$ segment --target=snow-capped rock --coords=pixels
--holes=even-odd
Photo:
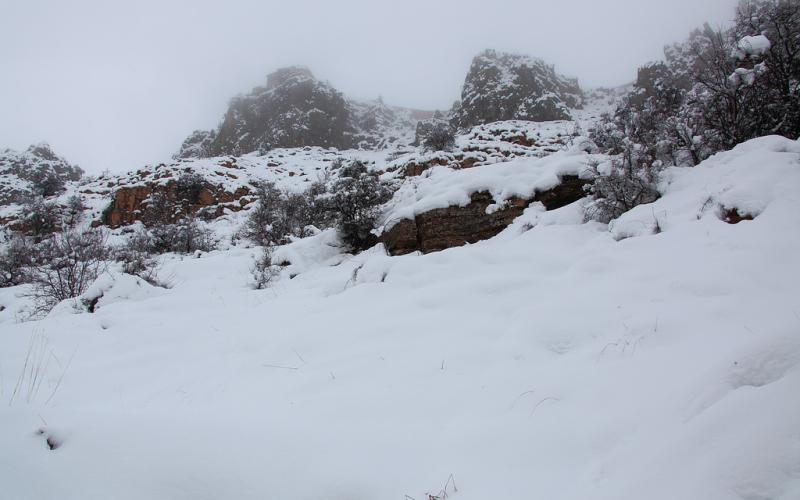
[[[83,171],[77,166],[71,164],[64,158],[56,154],[47,143],[42,142],[31,146],[26,151],[18,151],[7,149],[0,151],[0,206],[20,201],[22,198],[34,195],[47,196],[60,192],[65,182],[76,181],[81,178]]]
[[[532,57],[487,50],[474,58],[463,86],[460,103],[452,112],[452,121],[455,126],[464,129],[477,125],[504,120],[516,120],[545,121],[570,119],[569,108],[579,108],[582,103],[582,92],[576,80],[570,79],[557,74],[552,66],[547,65],[544,61]]]

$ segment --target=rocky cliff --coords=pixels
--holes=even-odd
[[[398,145],[406,145],[412,142],[417,121],[432,116],[431,112],[388,106],[380,100],[365,102],[349,100],[329,83],[317,80],[308,68],[296,66],[279,69],[269,75],[265,86],[254,88],[251,93],[233,98],[219,128],[211,131],[196,130],[184,141],[176,157],[183,158],[197,158],[227,155],[240,155],[256,151],[265,152],[273,149],[310,146],[333,147],[338,149],[361,148],[378,149]]]
[[[474,58],[464,83],[460,102],[452,111],[451,121],[457,128],[466,129],[476,125],[505,120],[549,121],[570,119],[569,108],[579,108],[582,103],[582,92],[576,80],[564,77],[556,73],[553,67],[538,59],[526,56],[487,50]]]
[[[34,196],[50,196],[61,191],[65,182],[70,181],[76,181],[81,178],[83,171],[77,166],[70,164],[67,160],[53,152],[52,148],[46,142],[30,146],[26,151],[17,151],[10,149],[0,150],[0,206],[18,202],[27,197]]]

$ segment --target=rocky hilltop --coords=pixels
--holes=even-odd
[[[182,144],[175,158],[201,158],[228,155],[238,156],[253,152],[265,152],[273,149],[312,146],[342,149],[381,149],[419,144],[419,123],[426,130],[434,116],[434,112],[387,105],[380,99],[365,102],[349,99],[329,83],[317,79],[307,67],[293,66],[280,69],[268,75],[266,85],[257,87],[248,93],[233,98],[220,124],[215,130],[196,130]],[[500,121],[517,120],[538,122],[571,119],[570,110],[582,107],[583,94],[576,80],[563,77],[541,59],[488,50],[475,57],[465,79],[460,100],[447,117],[452,127],[465,131],[474,126]]]
[[[24,198],[34,196],[49,196],[59,193],[67,181],[76,181],[82,177],[83,170],[56,154],[47,143],[42,142],[31,146],[24,151],[17,151],[10,149],[0,150],[0,205],[18,202]]]
[[[462,130],[476,125],[505,120],[545,121],[570,119],[570,108],[578,108],[582,106],[583,94],[576,80],[567,78],[556,73],[553,67],[541,60],[527,56],[488,50],[474,57],[462,89],[461,100],[452,111],[451,123]]]
[[[0,227],[26,232],[26,201],[33,193],[46,197],[59,218],[65,217],[71,195],[79,198],[84,209],[79,219],[88,224],[118,228],[142,221],[154,199],[179,200],[182,185],[191,181],[197,194],[172,215],[172,220],[194,214],[207,221],[230,218],[239,220],[238,212],[252,208],[258,184],[267,180],[287,191],[302,192],[319,179],[338,177],[336,166],[358,159],[386,179],[426,178],[435,170],[494,169],[493,165],[521,158],[541,158],[571,147],[594,100],[589,98],[586,110],[573,113],[568,110],[581,106],[584,98],[576,82],[557,75],[552,67],[535,58],[486,51],[475,58],[465,81],[461,104],[448,114],[386,105],[382,100],[360,101],[349,99],[328,83],[317,79],[307,67],[293,66],[274,71],[263,85],[234,98],[217,129],[193,132],[184,142],[173,161],[148,165],[131,172],[108,174],[76,183],[82,172],[41,144],[22,153],[7,151],[0,158],[3,192]],[[486,207],[494,202],[486,193],[470,192],[467,196],[478,197],[466,207],[440,207],[431,214],[416,214],[387,234],[386,246],[394,253],[434,250],[483,239],[508,225],[521,210],[544,196],[557,196],[572,201],[584,196],[583,182],[571,177],[567,176],[569,194],[546,194],[552,186],[517,199],[514,206],[485,218]],[[434,129],[449,129],[451,143],[444,151],[429,147],[421,140]],[[412,242],[402,232],[413,233]]]
[[[312,146],[346,149],[355,148],[382,148],[397,144],[406,145],[412,141],[417,121],[430,117],[434,113],[384,105],[380,99],[373,102],[351,101],[327,82],[317,80],[307,67],[295,66],[280,69],[268,75],[266,85],[254,88],[249,94],[234,97],[218,129],[210,131],[196,130],[185,140],[176,157],[183,158],[240,155],[256,151],[265,152],[273,149]]]

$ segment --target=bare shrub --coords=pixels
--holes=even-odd
[[[266,246],[261,250],[261,255],[257,258],[251,271],[253,278],[253,285],[255,289],[264,289],[269,287],[280,274],[280,267],[272,263],[272,252],[271,247]]]
[[[329,227],[332,223],[326,196],[328,187],[321,180],[312,184],[310,188],[304,193],[286,193],[277,188],[274,183],[268,182],[259,183],[256,187],[257,203],[251,210],[242,232],[245,237],[262,246],[272,246],[288,243],[292,237],[303,237],[308,236],[308,226],[314,226],[318,228]]]
[[[158,273],[161,266],[161,262],[149,253],[126,246],[114,248],[113,253],[114,260],[120,263],[124,273],[140,277],[153,286],[157,286],[170,289],[170,285],[167,281],[160,279]]]
[[[59,230],[60,212],[56,203],[51,201],[46,201],[41,197],[36,197],[26,201],[23,205],[23,218],[22,222],[27,233],[39,240]]]
[[[421,143],[424,149],[430,151],[452,151],[455,146],[455,132],[449,122],[442,120],[437,120],[431,124],[429,129],[425,131],[424,135],[421,139]],[[418,134],[420,133],[418,126]]]
[[[164,192],[158,191],[153,191],[146,202],[146,204],[141,221],[147,226],[153,226],[173,223],[176,219],[178,215],[178,209],[175,204]]]
[[[655,178],[643,178],[634,169],[622,167],[618,161],[612,161],[610,173],[600,174],[596,165],[592,166],[592,172],[594,179],[591,189],[595,200],[586,208],[586,219],[600,222],[607,223],[638,205],[655,201],[661,196],[655,187]]]
[[[33,251],[32,246],[26,238],[20,235],[12,235],[7,240],[4,247],[0,253],[0,288],[14,286],[29,282],[30,278],[30,270],[29,268],[32,263],[32,255]]]
[[[90,229],[83,231],[68,230],[56,235],[38,245],[32,270],[33,296],[40,312],[47,312],[60,301],[79,296],[93,283],[105,268],[108,252],[105,235],[101,230]]]
[[[39,168],[30,172],[29,177],[31,184],[33,193],[38,196],[48,197],[60,193],[64,188],[65,181],[53,168]]]
[[[198,203],[200,195],[204,187],[205,181],[202,175],[195,173],[183,173],[176,181],[176,199],[182,204],[194,205]]]
[[[778,134],[794,139],[800,136],[800,36],[800,0],[744,0],[739,3],[733,25],[725,29],[713,29],[707,24],[691,33],[687,40],[665,47],[665,61],[641,67],[634,90],[621,104],[613,115],[606,117],[592,133],[595,143],[612,155],[634,148],[638,155],[632,166],[658,170],[666,165],[693,166],[716,152],[729,149],[742,142],[765,135]],[[751,46],[753,39],[758,40],[759,47]]]
[[[65,209],[62,217],[64,225],[68,227],[73,227],[79,223],[85,209],[82,197],[77,194],[72,194],[67,200]]]
[[[161,254],[171,252],[187,254],[199,251],[207,252],[216,249],[216,242],[213,237],[213,233],[194,217],[190,216],[184,218],[173,224],[158,223],[152,226],[139,229],[128,238],[128,247],[132,250],[148,254]]]

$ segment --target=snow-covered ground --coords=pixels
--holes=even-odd
[[[104,277],[91,293],[104,290],[94,313],[76,313],[70,303],[62,304],[41,322],[0,321],[0,497],[11,499],[368,499],[427,500],[427,495],[465,500],[505,499],[713,500],[800,499],[800,187],[800,143],[773,137],[748,142],[693,169],[673,169],[665,178],[663,199],[628,213],[611,226],[583,222],[582,201],[547,213],[536,203],[502,233],[489,241],[432,254],[388,257],[378,247],[357,256],[341,255],[330,230],[281,249],[275,254],[292,261],[272,289],[254,291],[248,285],[255,249],[234,248],[193,257],[168,257],[160,274],[175,285],[167,291],[126,276]],[[735,208],[756,218],[733,225],[720,220],[720,210]],[[0,293],[7,314],[21,301],[17,287]]]

